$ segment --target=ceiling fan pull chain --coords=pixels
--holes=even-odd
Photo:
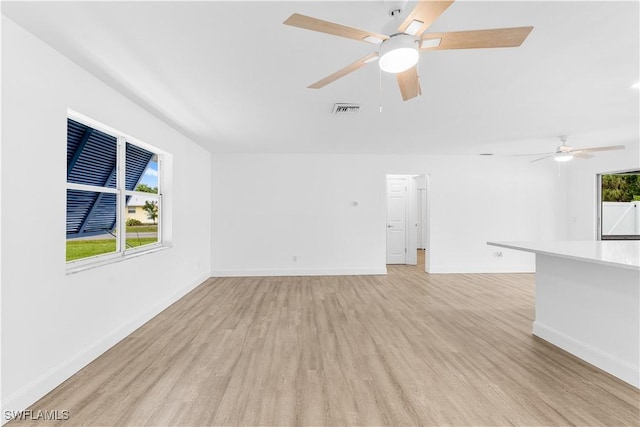
[[[378,66],[379,76],[379,112],[382,113],[382,81],[381,74],[382,76],[382,71]]]
[[[419,60],[416,64],[416,71],[418,82],[419,85],[420,73],[420,64]],[[420,103],[422,93],[420,88],[418,91],[417,102]]]

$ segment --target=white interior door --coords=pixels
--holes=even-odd
[[[407,223],[407,209],[408,177],[387,177],[387,249],[386,264],[406,264],[407,258],[407,233],[406,229]]]

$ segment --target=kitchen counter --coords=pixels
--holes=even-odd
[[[536,287],[535,320],[533,324],[533,334],[563,349],[634,386],[640,389],[640,241],[557,241],[553,242],[487,242],[491,246],[536,253]]]
[[[628,241],[563,241],[541,242],[488,242],[489,245],[546,255],[551,255],[559,257],[630,269],[640,271],[640,240],[630,240]]]

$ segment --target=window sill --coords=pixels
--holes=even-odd
[[[70,275],[100,267],[107,265],[113,264],[139,257],[147,254],[159,252],[168,249],[173,246],[169,243],[154,244],[148,248],[141,249],[125,253],[111,254],[99,256],[94,258],[69,262],[66,267],[66,275]]]
[[[602,237],[601,235],[601,240],[640,240],[640,235],[603,235]]]

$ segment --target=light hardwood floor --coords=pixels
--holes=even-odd
[[[524,274],[427,275],[415,266],[390,266],[388,276],[233,278],[211,278],[32,406],[33,410],[70,410],[70,419],[54,425],[125,426],[275,426],[484,425],[604,425],[640,425],[640,393],[636,389],[531,335],[534,312],[534,275]],[[43,421],[31,422],[13,421],[7,426],[46,425]]]

